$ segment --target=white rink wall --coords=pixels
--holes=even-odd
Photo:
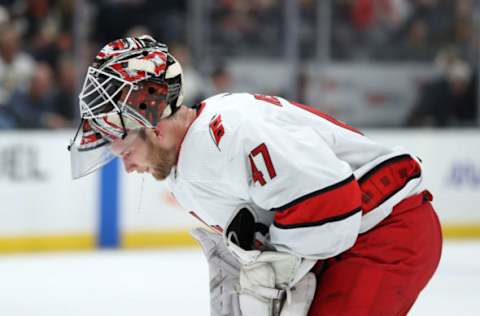
[[[98,175],[84,178],[77,181],[71,181],[67,147],[72,131],[68,130],[55,132],[40,131],[22,132],[0,132],[0,236],[73,233],[94,231],[96,227],[98,197]]]
[[[76,181],[70,180],[69,154],[66,149],[73,130],[56,131],[0,132],[0,226],[0,251],[59,249],[82,249],[100,246],[115,247],[170,246],[190,244],[185,229],[198,224],[178,206],[163,183],[156,182],[149,176],[127,175],[119,163],[113,173],[118,172],[118,187],[112,182],[111,173],[98,172]],[[447,237],[480,237],[480,130],[394,130],[364,130],[365,134],[376,141],[392,145],[400,145],[412,151],[423,160],[426,183],[434,195],[434,203],[439,213]],[[113,193],[99,193],[109,185],[116,187]],[[102,242],[100,236],[108,238],[117,235],[110,243]]]

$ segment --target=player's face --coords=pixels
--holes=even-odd
[[[146,160],[147,152],[147,147],[140,137],[138,131],[130,131],[125,139],[118,139],[113,142],[111,146],[111,149],[114,154],[122,159],[125,169],[129,173],[135,171],[141,173],[146,172],[148,169],[147,158]]]
[[[156,180],[163,180],[168,176],[175,163],[175,157],[174,153],[163,145],[153,129],[144,128],[143,130],[132,131],[128,133],[127,137],[122,140],[119,139],[112,143],[112,151],[118,156],[122,158],[125,169],[128,173],[135,172],[142,173],[146,172],[152,174]]]

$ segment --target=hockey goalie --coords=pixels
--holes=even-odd
[[[211,315],[275,316],[364,315],[406,315],[422,290],[433,276],[440,258],[442,241],[439,222],[431,203],[432,197],[423,181],[421,160],[400,146],[392,148],[373,141],[359,131],[311,107],[279,97],[247,93],[225,93],[213,96],[194,106],[185,106],[182,101],[183,78],[181,66],[165,45],[148,36],[112,41],[101,50],[88,70],[80,98],[81,124],[70,146],[73,178],[77,178],[94,171],[114,157],[121,157],[127,172],[150,173],[158,180],[167,180],[171,190],[182,207],[208,226],[193,230],[192,234],[199,242],[210,265]]]

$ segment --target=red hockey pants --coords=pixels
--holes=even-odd
[[[361,316],[365,315],[374,316],[406,315],[415,301],[420,292],[426,285],[434,273],[440,260],[442,243],[441,230],[437,216],[430,202],[432,196],[426,191],[420,194],[407,198],[395,206],[391,214],[373,229],[359,236],[354,246],[350,249],[338,256],[324,261],[323,265],[317,264],[317,290],[308,316]]]

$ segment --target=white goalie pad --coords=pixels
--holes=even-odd
[[[255,216],[247,207],[242,206],[233,217],[225,231],[224,236],[227,247],[241,264],[238,290],[240,309],[243,316],[304,316],[308,314],[309,308],[314,296],[316,285],[315,276],[309,272],[316,262],[316,260],[307,259],[288,253],[273,251],[250,250],[249,245],[253,244],[254,231],[251,226],[255,224]],[[245,246],[248,250],[241,248]]]
[[[313,301],[316,289],[316,279],[315,275],[311,272],[309,272],[301,279],[296,283],[294,287],[287,291],[287,296],[286,301],[283,305],[280,316],[304,316],[308,315],[309,309]]]
[[[241,316],[236,288],[239,282],[240,264],[225,246],[222,235],[207,230],[202,228],[195,228],[190,231],[191,235],[199,242],[201,246],[209,265],[210,293],[210,316]]]

